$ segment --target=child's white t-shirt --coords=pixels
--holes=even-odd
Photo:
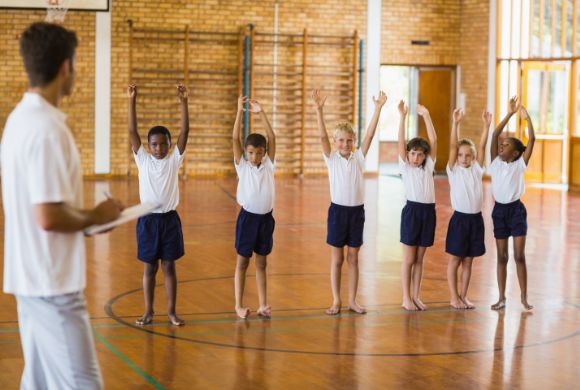
[[[495,201],[504,204],[508,204],[520,199],[523,195],[525,191],[525,187],[524,176],[527,166],[522,156],[517,160],[510,163],[503,161],[498,155],[489,166],[488,171],[492,179],[492,191]]]
[[[234,164],[238,176],[237,201],[246,211],[256,214],[266,214],[273,210],[275,197],[275,183],[274,179],[275,165],[270,159],[267,154],[262,160],[259,167],[254,166],[242,156],[238,164]]]
[[[434,180],[433,177],[435,162],[429,154],[426,158],[424,167],[415,167],[410,164],[399,156],[399,168],[402,178],[405,190],[405,195],[407,200],[414,202],[431,204],[435,202]]]
[[[328,171],[330,187],[331,202],[335,204],[349,207],[363,205],[364,203],[364,172],[365,158],[360,148],[355,152],[351,152],[348,158],[342,157],[338,151],[331,152],[328,158],[323,154]]]
[[[138,168],[139,174],[139,190],[141,203],[151,203],[161,205],[152,213],[165,213],[176,209],[179,203],[179,189],[178,180],[179,168],[184,160],[185,152],[181,155],[176,145],[172,152],[162,159],[158,159],[145,150],[142,144],[137,152],[133,154],[134,158]]]
[[[453,209],[461,213],[474,214],[481,212],[482,206],[482,179],[484,170],[477,161],[473,161],[470,167],[466,168],[456,163],[452,170],[447,164],[447,171],[450,188],[450,193],[451,205]]]
[[[82,231],[67,233],[46,231],[38,224],[35,213],[35,205],[49,203],[63,203],[75,208],[82,208],[83,200],[80,158],[74,139],[66,124],[66,115],[48,102],[41,95],[34,93],[25,93],[23,98],[9,116],[3,134],[0,153],[2,174],[2,191],[5,222],[4,251],[4,292],[23,296],[46,297],[66,294],[84,290],[86,283],[85,243]]]

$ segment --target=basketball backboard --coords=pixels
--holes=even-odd
[[[108,11],[110,0],[69,0],[68,9],[75,11]],[[49,0],[0,0],[0,8],[30,9],[46,9]]]

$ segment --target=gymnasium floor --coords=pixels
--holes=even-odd
[[[141,286],[142,266],[136,259],[135,223],[124,225],[109,234],[87,239],[88,269],[87,296],[101,368],[107,389],[362,389],[423,388],[488,389],[493,388],[572,389],[580,379],[580,219],[580,196],[559,191],[529,187],[523,199],[528,209],[529,231],[527,249],[530,302],[536,306],[532,312],[524,312],[519,302],[519,292],[513,259],[509,264],[507,309],[496,313],[488,308],[497,298],[495,271],[495,250],[490,215],[492,204],[490,183],[484,184],[487,255],[475,260],[470,295],[478,309],[467,311],[450,310],[446,276],[445,233],[450,214],[447,179],[436,178],[438,225],[435,246],[427,251],[422,298],[430,306],[427,312],[409,313],[400,309],[401,293],[399,274],[402,249],[398,241],[400,213],[404,200],[401,181],[396,177],[384,176],[366,179],[366,210],[365,243],[361,252],[360,302],[370,310],[365,316],[345,312],[338,317],[327,317],[323,311],[332,302],[329,284],[329,250],[325,240],[329,194],[327,178],[277,178],[276,226],[274,250],[269,259],[269,301],[273,308],[273,319],[238,320],[233,312],[233,276],[235,261],[233,235],[238,208],[235,201],[236,179],[189,179],[182,183],[180,211],[186,243],[186,255],[178,264],[178,313],[188,322],[179,328],[168,325],[165,314],[165,298],[162,285],[157,288],[155,324],[141,328],[132,324],[144,309]],[[23,364],[13,296],[0,294],[0,389],[17,389]],[[139,200],[137,179],[106,181],[85,180],[85,201],[89,205],[106,190],[131,205]],[[246,292],[246,303],[255,309],[257,301],[252,264]],[[346,301],[346,268],[343,278],[343,300]]]

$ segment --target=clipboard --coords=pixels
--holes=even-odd
[[[148,203],[142,203],[124,209],[121,213],[119,217],[115,220],[105,224],[96,225],[92,225],[84,229],[84,234],[87,236],[91,236],[110,229],[145,215],[149,214],[160,206],[158,204]]]

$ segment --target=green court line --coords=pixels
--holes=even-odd
[[[153,385],[155,389],[164,390],[166,389],[152,377],[142,370],[142,369],[129,359],[111,344],[103,337],[96,332],[93,332],[95,338],[105,345],[110,351],[118,357],[126,364],[148,382]]]

